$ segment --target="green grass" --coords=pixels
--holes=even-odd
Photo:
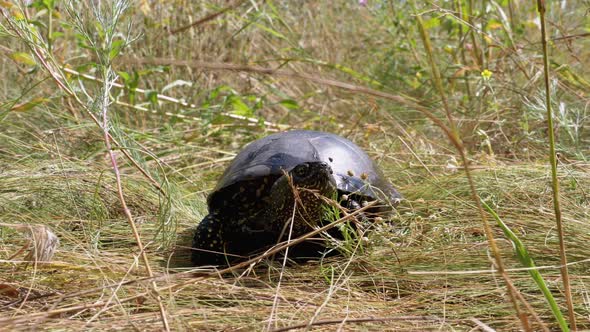
[[[526,270],[514,253],[513,241],[533,259],[564,317],[568,314],[559,267],[560,253],[554,218],[548,151],[542,49],[537,9],[532,2],[477,2],[463,0],[426,4],[415,2],[306,2],[296,7],[289,2],[242,2],[192,28],[170,33],[224,9],[227,2],[139,2],[128,8],[116,23],[108,13],[123,2],[114,0],[100,9],[83,2],[35,1],[25,11],[10,1],[3,4],[0,33],[0,225],[0,329],[160,329],[162,309],[172,330],[258,330],[313,325],[315,329],[404,330],[468,330],[486,325],[498,330],[525,329],[507,295],[507,279],[521,295],[515,301],[533,330],[560,329],[534,273]],[[187,250],[193,229],[206,212],[205,197],[236,152],[249,141],[286,128],[320,129],[344,135],[363,147],[406,197],[390,220],[376,224],[366,238],[345,240],[346,255],[283,268],[280,263],[263,260],[253,268],[204,278],[205,271],[188,272]],[[549,90],[554,116],[560,198],[573,304],[579,329],[590,329],[587,282],[590,203],[588,87],[590,46],[584,35],[590,22],[583,3],[547,3],[550,75]],[[512,233],[508,235],[489,218],[508,279],[492,271],[494,256],[454,144],[433,120],[453,131],[465,147],[477,194],[494,210]],[[27,232],[24,225],[46,225],[61,241],[52,262],[25,263]],[[158,288],[159,298],[150,295],[152,286],[118,196],[114,168],[121,173],[123,195],[136,225]],[[101,125],[105,110],[117,166],[109,158]],[[117,81],[104,83],[106,73],[118,74]]]

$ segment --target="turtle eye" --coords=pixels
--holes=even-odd
[[[306,163],[304,163],[296,166],[293,171],[295,176],[300,177],[304,177],[308,175],[309,171],[309,165]]]

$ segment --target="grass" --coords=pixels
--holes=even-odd
[[[164,316],[171,330],[227,330],[336,329],[383,330],[560,329],[537,283],[514,253],[512,243],[515,236],[530,255],[564,316],[568,317],[560,266],[559,238],[554,219],[550,168],[547,164],[546,96],[556,112],[554,132],[564,237],[575,318],[579,329],[590,328],[588,294],[586,289],[589,198],[587,87],[588,40],[584,37],[585,6],[547,4],[550,80],[543,83],[543,54],[537,8],[530,2],[497,3],[464,1],[424,4],[413,2],[311,2],[294,9],[286,2],[201,2],[147,3],[126,9],[117,20],[106,14],[122,2],[111,2],[98,9],[85,2],[35,1],[26,10],[9,1],[2,5],[1,39],[0,129],[0,329],[161,329]],[[406,197],[391,220],[377,224],[355,253],[282,268],[280,262],[266,261],[222,274],[189,268],[186,254],[193,228],[206,212],[205,197],[233,155],[248,141],[287,128],[321,129],[346,136],[365,148]],[[52,261],[32,263],[24,258],[40,239],[24,231],[30,225],[46,225],[61,241]],[[492,222],[486,231],[473,198],[474,193],[487,203],[513,232],[509,237]],[[457,146],[464,147],[476,192],[471,190]],[[501,258],[507,276],[494,268]],[[489,244],[490,235],[496,240],[498,251]],[[113,147],[105,149],[105,132]],[[146,278],[149,264],[155,279]],[[131,216],[120,206],[125,201]],[[506,296],[512,288],[514,301]]]
[[[407,199],[400,207],[393,224],[383,223],[370,235],[369,250],[348,260],[337,257],[285,269],[273,326],[279,327],[305,322],[324,304],[318,315],[318,321],[330,319],[388,318],[392,321],[361,323],[366,329],[434,327],[464,329],[475,326],[473,318],[495,328],[510,329],[519,327],[497,275],[490,272],[492,264],[484,236],[469,198],[469,188],[463,176],[456,174],[437,181],[423,181],[421,185],[405,188]],[[29,314],[42,313],[53,303],[58,303],[56,309],[105,301],[113,292],[107,285],[140,278],[143,273],[132,250],[134,242],[120,210],[103,210],[105,206],[117,205],[113,186],[96,188],[83,179],[99,173],[90,169],[27,172],[38,175],[24,182],[15,177],[2,177],[3,196],[7,198],[2,208],[14,223],[24,223],[33,216],[36,222],[46,221],[61,239],[61,246],[52,263],[41,264],[35,269],[23,269],[23,263],[3,263],[9,270],[10,285],[23,293],[31,286],[33,293],[22,309]],[[141,180],[129,178],[124,187],[143,195],[130,195],[127,199],[138,219],[154,273],[166,278],[158,282],[161,287],[175,286],[187,281],[191,283],[169,292],[162,292],[173,329],[231,328],[260,329],[266,325],[279,276],[280,264],[263,263],[243,275],[190,279],[191,274],[179,276],[174,272],[185,271],[182,260],[169,262],[169,251],[157,246],[157,227],[153,222],[158,204],[157,192]],[[526,246],[552,291],[559,295],[559,260],[556,249],[557,238],[552,226],[551,206],[543,192],[549,189],[547,167],[539,165],[499,166],[474,172],[475,177],[488,198]],[[149,299],[116,304],[96,320],[86,323],[97,311],[89,310],[53,317],[41,325],[47,328],[60,326],[106,328],[140,326],[148,327],[158,321],[157,308]],[[571,278],[575,297],[586,297],[585,276],[587,268],[586,244],[590,239],[587,224],[572,221],[565,232],[576,234],[568,238]],[[551,322],[551,314],[540,292],[511,252],[511,243],[501,239],[499,244],[505,256],[510,277],[545,322]],[[576,181],[579,185],[564,190],[563,201],[566,221],[582,220],[588,216],[588,200],[579,200],[590,181],[587,170],[572,170],[559,174],[564,183]],[[175,203],[185,207],[177,209],[179,244],[183,233],[190,231],[201,216],[189,201]],[[148,292],[148,284],[135,282],[118,288],[117,299]],[[3,253],[15,252],[22,241],[13,233],[4,233],[2,237],[14,239],[3,244]],[[578,302],[579,323],[583,326],[583,314],[589,308]],[[28,325],[17,325],[24,327],[42,323],[24,316]],[[78,200],[67,199],[69,189],[77,193]],[[40,183],[51,195],[38,195]],[[77,291],[93,290],[92,293],[76,295]],[[5,297],[5,304],[19,299]],[[102,222],[96,216],[102,209]],[[73,296],[62,300],[62,293]],[[165,281],[170,272],[173,279]]]

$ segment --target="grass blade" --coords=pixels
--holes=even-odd
[[[518,259],[523,266],[529,268],[536,268],[535,264],[527,249],[514,232],[503,222],[495,211],[485,202],[481,200],[482,204],[485,208],[495,219],[507,238],[511,241],[514,246],[515,253]],[[535,269],[528,270],[528,272],[543,294],[552,312],[562,331],[569,331],[569,327],[554,298],[539,271]]]

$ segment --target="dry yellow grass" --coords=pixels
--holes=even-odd
[[[140,38],[121,49],[110,65],[121,75],[110,91],[110,133],[162,189],[158,189],[119,154],[125,198],[138,227],[172,330],[370,330],[516,330],[521,328],[501,277],[493,272],[491,254],[461,166],[442,132],[410,104],[417,102],[437,118],[445,118],[439,101],[446,93],[458,131],[468,151],[478,191],[525,244],[565,313],[551,198],[549,170],[546,165],[544,112],[536,9],[528,2],[512,1],[495,5],[462,1],[416,4],[431,40],[444,91],[434,91],[428,63],[408,2],[306,2],[296,8],[288,1],[236,1],[229,5],[224,1],[144,1],[126,11],[114,40],[123,40],[127,33]],[[161,330],[163,321],[128,223],[124,218],[100,129],[89,118],[101,88],[99,58],[85,41],[104,45],[90,2],[79,2],[81,26],[88,29],[88,39],[73,28],[77,18],[69,14],[65,2],[57,1],[57,7],[44,8],[40,1],[25,10],[32,23],[20,31],[40,31],[36,46],[49,52],[82,103],[60,89],[41,62],[11,29],[0,31],[0,139],[0,295],[0,330]],[[251,269],[204,277],[211,271],[190,270],[186,254],[193,228],[206,212],[205,197],[234,153],[248,141],[285,127],[324,130],[344,135],[366,149],[406,197],[391,221],[377,226],[358,253],[282,268],[277,262],[262,261]],[[582,22],[587,20],[585,8],[574,2],[549,4],[548,16],[554,24],[552,58],[562,200],[574,301],[579,327],[590,329],[590,299],[587,290],[590,202],[588,100],[589,47]],[[494,227],[509,276],[543,323],[531,318],[534,330],[558,328],[541,293],[514,257],[511,243]],[[18,230],[44,224],[61,240],[51,262],[30,262],[31,238]],[[16,2],[5,2],[5,15],[17,17]],[[397,102],[366,91],[397,94]],[[123,24],[133,21],[128,32]]]
[[[361,330],[470,329],[480,323],[503,330],[519,328],[501,280],[493,273],[487,245],[471,202],[465,178],[457,173],[438,176],[403,188],[407,198],[398,208],[399,214],[392,221],[377,226],[363,252],[349,257],[333,257],[320,261],[286,267],[278,289],[280,264],[264,261],[251,269],[218,276],[203,277],[203,271],[190,273],[182,247],[204,209],[182,199],[176,202],[171,214],[178,223],[177,248],[159,245],[155,209],[159,204],[156,192],[142,181],[127,178],[126,192],[153,266],[172,328],[176,330],[260,330],[268,326],[279,328],[302,324],[323,324],[318,329],[333,330],[338,326]],[[3,287],[13,291],[0,294],[3,304],[0,325],[5,328],[26,330],[36,326],[45,329],[125,329],[160,330],[158,308],[150,294],[131,234],[115,201],[111,175],[101,175],[95,168],[63,165],[49,165],[17,174],[9,169],[0,180],[4,215],[14,223],[46,224],[60,237],[61,243],[53,262],[25,266],[24,262],[5,260],[23,243],[20,234],[4,228],[2,245]],[[548,170],[539,164],[488,167],[475,172],[483,196],[496,205],[499,213],[527,246],[552,290],[559,290],[558,255],[550,210]],[[590,231],[585,221],[590,213],[590,202],[584,191],[590,186],[588,165],[568,165],[559,175],[565,184],[563,198],[573,287],[581,325],[587,327],[583,317],[589,310],[583,304],[586,297],[585,275],[588,268],[587,247]],[[515,284],[549,327],[553,322],[543,298],[528,275],[515,260],[508,242],[501,240],[500,244]]]

